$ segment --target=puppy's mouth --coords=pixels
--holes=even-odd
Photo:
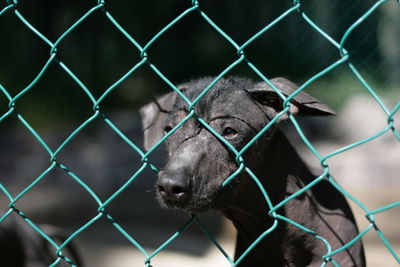
[[[197,197],[192,195],[186,195],[174,196],[172,197],[167,195],[162,192],[158,191],[157,196],[159,203],[163,208],[179,210],[187,212],[193,214],[200,213],[204,213],[210,209],[214,208],[215,200],[215,196],[209,196],[211,195],[201,197]]]
[[[174,179],[165,175],[165,173],[161,173],[161,175],[157,181],[156,185],[157,191],[157,198],[160,205],[164,208],[179,210],[185,211],[189,213],[203,213],[210,209],[215,209],[220,210],[226,208],[232,200],[233,185],[238,182],[232,182],[225,186],[224,185],[214,182],[222,180],[217,178],[213,179],[196,178],[190,179],[185,176],[185,177],[178,179]],[[203,182],[195,182],[193,181],[205,181]]]

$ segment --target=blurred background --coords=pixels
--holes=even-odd
[[[50,165],[50,156],[16,115],[19,114],[31,125],[54,152],[74,130],[93,115],[93,104],[79,85],[54,61],[35,85],[16,102],[16,112],[0,122],[0,182],[15,196],[44,172]],[[337,117],[299,119],[300,125],[317,150],[324,155],[371,136],[386,128],[388,116],[352,73],[346,64],[342,64],[308,86],[306,90],[336,110]],[[97,98],[141,60],[139,50],[113,26],[102,11],[98,9],[61,41],[57,47],[57,59],[63,62]],[[282,76],[301,84],[340,59],[339,50],[314,30],[298,12],[294,12],[244,49],[246,56],[267,78]],[[152,44],[147,51],[150,62],[175,85],[196,77],[218,75],[238,58],[236,49],[204,20],[198,12],[193,12],[181,20]],[[350,55],[350,60],[391,112],[400,100],[400,5],[393,0],[383,4],[349,35],[344,46]],[[89,186],[104,202],[141,167],[141,157],[118,136],[100,117],[90,123],[62,149],[57,158]],[[329,159],[332,174],[345,189],[372,210],[399,201],[400,146],[397,138],[390,131],[377,139]],[[150,252],[157,248],[186,222],[190,216],[179,212],[163,210],[158,207],[153,186],[157,175],[146,168],[127,189],[107,206],[107,211],[141,244]],[[53,223],[72,233],[96,216],[98,205],[80,185],[61,169],[54,169],[17,202],[17,207],[38,223]],[[49,59],[50,47],[29,29],[11,9],[0,16],[0,84],[11,96],[15,96],[32,82]],[[157,96],[170,91],[169,87],[146,63],[116,87],[101,104],[101,111],[132,141],[142,149],[142,134],[138,109]],[[201,0],[200,7],[221,29],[240,45],[292,6],[294,1],[254,1]],[[128,1],[106,1],[105,8],[142,47],[170,22],[191,6],[191,1]],[[101,219],[76,238],[87,266],[143,266],[145,257],[106,220]],[[96,5],[96,1],[35,0],[18,2],[17,9],[28,22],[53,43],[76,21]],[[154,266],[202,266],[230,266],[225,258],[196,226],[192,226],[151,261]],[[339,43],[349,27],[377,2],[370,0],[345,1],[303,0],[300,7],[311,20]],[[215,211],[200,216],[203,221],[231,255],[234,247],[234,228]],[[364,238],[369,266],[399,266],[372,229]],[[376,215],[377,224],[400,255],[400,206]],[[320,168],[317,159],[302,143],[294,128],[289,123],[283,128],[301,154],[316,168]],[[245,64],[240,64],[228,73],[258,79],[257,75]],[[164,155],[161,146],[149,157],[155,166],[162,167]],[[368,223],[361,208],[352,202],[360,228],[364,229]],[[0,117],[9,111],[9,101],[0,90]],[[1,208],[6,208],[9,203],[4,194],[0,192]],[[393,119],[398,132],[400,116],[398,111]],[[4,0],[0,5],[0,10],[8,6]]]

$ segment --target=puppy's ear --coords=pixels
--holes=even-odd
[[[289,112],[295,115],[312,116],[316,116],[335,115],[335,112],[331,110],[328,106],[320,102],[320,101],[301,90],[291,101],[290,108]],[[277,114],[282,111],[283,107],[283,99],[265,82],[259,82],[252,88],[248,91],[253,97],[256,101],[275,110]],[[279,77],[270,80],[275,86],[283,95],[287,97],[291,95],[292,93],[298,89],[298,86],[285,78]],[[280,120],[287,119],[288,117],[286,114],[281,116]]]
[[[144,149],[149,150],[163,137],[164,133],[163,129],[169,113],[172,109],[177,97],[177,93],[174,91],[153,100],[152,102],[144,106],[139,110],[141,117],[142,121],[142,125],[144,132]]]

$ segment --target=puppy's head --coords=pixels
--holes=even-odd
[[[221,183],[238,169],[234,150],[239,151],[269,122],[284,109],[282,97],[266,82],[255,83],[247,79],[233,77],[220,80],[196,103],[193,114],[189,109],[189,105],[175,92],[168,93],[140,109],[144,129],[145,149],[149,150],[165,135],[170,135],[165,141],[168,157],[166,165],[160,172],[156,185],[158,198],[162,206],[186,210],[193,213],[229,204],[230,191],[236,186],[240,186],[239,180],[221,189]],[[324,115],[335,114],[329,108],[302,91],[293,98],[290,104],[289,112],[293,114],[314,115]],[[182,93],[192,102],[215,79],[211,78],[202,78],[178,86]],[[297,88],[295,84],[283,78],[271,79],[272,84],[286,97],[293,93]],[[279,122],[289,117],[285,112],[277,119],[275,124],[262,136],[263,140],[270,140]],[[266,144],[258,141],[250,151],[263,149]],[[215,133],[219,133],[220,137],[216,137]],[[229,148],[228,143],[235,149]],[[205,122],[212,130],[205,126]]]

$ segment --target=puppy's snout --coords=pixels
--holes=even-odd
[[[184,202],[187,198],[190,193],[190,182],[186,180],[181,176],[173,175],[174,176],[169,175],[161,174],[156,185],[158,191],[163,200],[170,203]]]

